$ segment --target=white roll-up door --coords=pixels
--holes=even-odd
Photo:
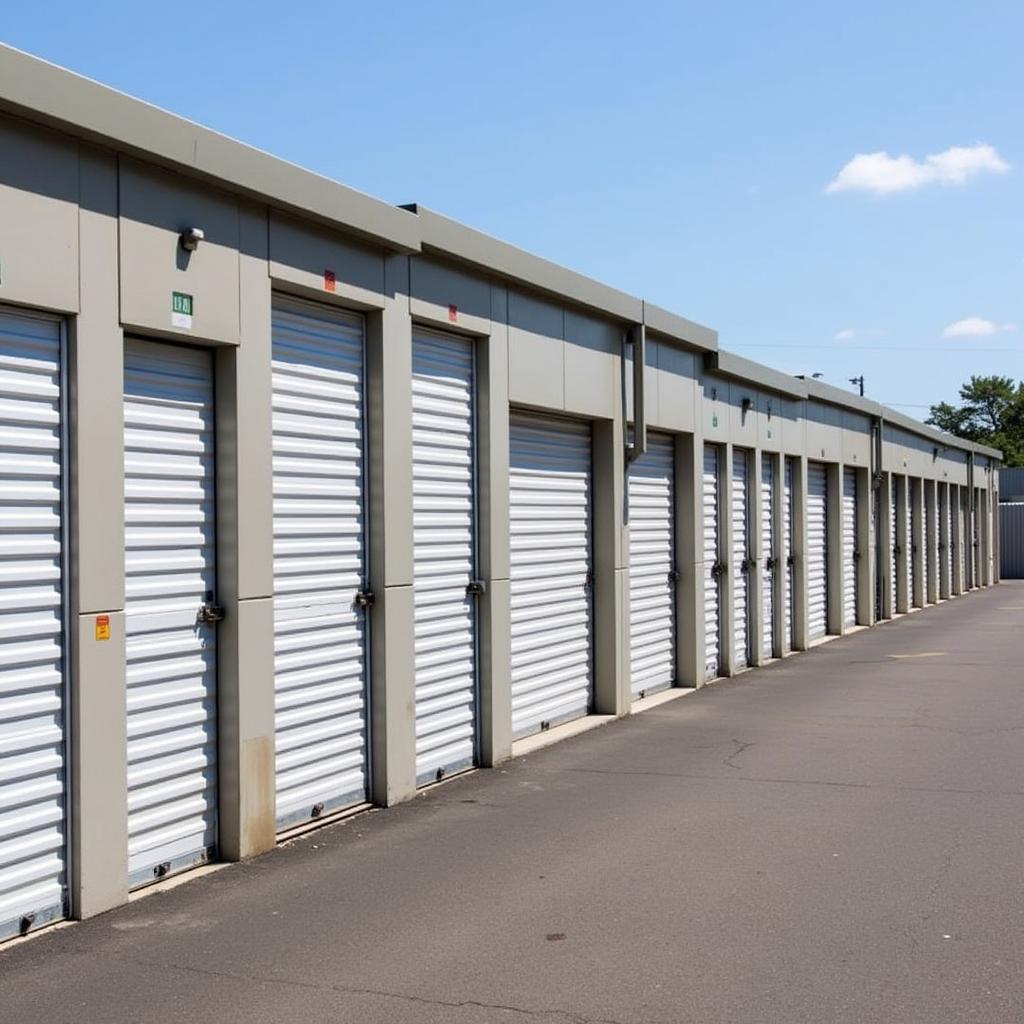
[[[713,445],[705,445],[703,463],[703,572],[705,679],[714,679],[721,672],[721,587],[719,569],[720,548],[719,541],[720,510],[719,505],[719,449]]]
[[[875,539],[875,557],[874,561],[875,569],[874,606],[875,620],[879,621],[884,617],[883,600],[884,564],[881,558],[882,545],[880,536],[881,516],[881,488],[875,487],[872,492],[872,535]]]
[[[511,416],[510,434],[511,695],[513,735],[519,738],[589,713],[592,697],[591,429],[588,424],[518,413]]]
[[[843,476],[842,509],[842,553],[843,575],[843,626],[854,626],[857,620],[857,534],[858,530],[857,513],[857,482],[855,469],[844,467]]]
[[[923,483],[921,487],[920,520],[920,541],[922,572],[922,605],[926,605],[928,601],[929,575],[929,566],[928,523],[929,515],[927,495],[927,488]]]
[[[827,631],[828,554],[827,515],[827,478],[825,464],[810,462],[808,468],[807,519],[807,574],[808,632],[811,640],[824,636]]]
[[[417,780],[421,785],[473,765],[476,757],[476,598],[468,590],[476,577],[474,363],[472,343],[463,338],[414,329],[412,359],[414,566],[414,625]]]
[[[274,600],[275,776],[277,826],[280,830],[366,800],[368,787],[367,743],[366,610],[355,601],[366,582],[366,538],[364,396],[364,328],[361,316],[277,297],[272,312]]]
[[[795,541],[794,532],[796,518],[794,512],[794,488],[793,483],[795,459],[787,456],[785,460],[783,488],[783,538],[782,563],[785,573],[784,604],[784,646],[789,650],[794,648],[794,629],[795,621],[793,611],[795,603]]]
[[[906,571],[906,608],[913,608],[913,501],[910,495],[910,480],[904,476],[903,494],[907,497],[904,505],[903,514],[906,519],[906,544],[903,551],[903,560]]]
[[[897,526],[898,522],[897,491],[895,478],[891,473],[888,478],[889,510],[889,527],[890,549],[889,569],[891,610],[894,616],[897,611],[897,588],[898,570],[900,555]]]
[[[762,625],[761,632],[761,649],[763,658],[772,658],[774,651],[774,591],[777,553],[774,528],[774,462],[771,456],[763,453],[761,465],[761,522],[760,533],[761,549],[760,553]]]
[[[0,309],[0,541],[3,593],[0,609],[0,939],[28,931],[66,914],[65,689],[64,505],[62,465],[63,407],[61,328],[59,321]]]
[[[945,509],[946,542],[944,550],[944,558],[948,591],[949,596],[954,595],[953,565],[954,538],[953,529],[953,513],[952,509],[954,493],[951,487],[947,485],[945,491],[946,496]]]
[[[733,451],[731,502],[732,551],[730,560],[732,572],[732,615],[734,668],[742,668],[748,665],[749,639],[749,570],[747,566],[749,558],[749,457],[746,451],[737,449]]]
[[[127,686],[128,866],[130,883],[137,886],[205,861],[215,852],[217,837],[217,742],[216,625],[202,620],[203,608],[216,606],[214,390],[211,355],[208,351],[131,339],[126,344],[124,378],[125,535]]]
[[[966,592],[968,588],[968,582],[966,574],[966,547],[968,543],[967,527],[964,505],[966,489],[958,487],[956,513],[958,521],[958,538],[957,551],[960,579],[960,593]]]
[[[672,685],[675,679],[675,641],[674,446],[672,438],[649,433],[647,451],[629,466],[628,493],[630,555],[630,642],[631,690],[634,697],[645,696]]]

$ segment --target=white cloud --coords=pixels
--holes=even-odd
[[[942,333],[945,338],[972,337],[980,337],[989,336],[1001,332],[1014,331],[1017,325],[1010,323],[998,324],[991,320],[976,316],[971,316],[950,324],[945,327]]]
[[[885,194],[916,189],[929,184],[962,185],[970,178],[982,173],[1003,173],[1011,169],[993,146],[980,143],[969,147],[952,147],[941,153],[927,155],[923,161],[918,161],[905,153],[894,158],[884,151],[856,154],[840,171],[825,189],[826,193],[846,191],[864,191]]]
[[[834,340],[842,342],[852,340],[857,336],[857,330],[850,328],[849,328],[838,331],[834,336]]]

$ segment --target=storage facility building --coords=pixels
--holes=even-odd
[[[814,380],[796,379],[720,349],[716,332],[419,207],[395,208],[32,57],[0,46],[0,557],[7,600],[0,609],[0,937],[24,933],[60,917],[86,917],[124,902],[132,890],[211,860],[239,860],[266,850],[294,829],[369,805],[391,805],[456,772],[502,762],[533,737],[586,716],[626,716],[667,687],[695,687],[997,581],[997,451],[951,437],[873,402]]]

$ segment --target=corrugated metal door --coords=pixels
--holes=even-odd
[[[275,779],[277,825],[282,829],[367,799],[366,610],[356,602],[365,580],[364,330],[361,316],[276,298],[272,312],[274,597]]]
[[[705,445],[703,463],[703,582],[704,606],[705,679],[713,679],[719,675],[721,667],[721,590],[719,530],[720,511],[719,506],[719,449],[713,445]]]
[[[794,533],[795,525],[793,480],[795,469],[795,461],[793,457],[786,457],[784,469],[783,498],[783,563],[785,568],[784,619],[784,642],[787,648],[791,650],[795,647],[794,630],[795,622],[793,612],[795,601],[795,542]]]
[[[879,532],[881,520],[881,488],[875,487],[872,493],[872,535],[875,539],[876,544],[874,565],[876,569],[874,594],[875,616],[876,621],[883,619],[883,600],[884,564],[881,557],[881,540]]]
[[[858,531],[857,512],[857,482],[855,469],[844,467],[843,477],[842,525],[843,599],[843,626],[854,626],[857,620],[857,599],[858,595],[857,578],[857,535]]]
[[[913,507],[910,480],[906,478],[904,487],[905,501],[904,513],[906,521],[906,541],[904,555],[907,578],[907,602],[908,608],[913,607],[914,603],[914,578],[915,580],[913,553]]]
[[[959,531],[959,541],[957,549],[961,584],[961,592],[966,592],[969,588],[969,583],[966,573],[966,549],[968,542],[967,519],[965,506],[967,489],[962,487],[958,493],[957,511]]]
[[[955,542],[954,533],[953,505],[955,498],[955,493],[952,487],[947,484],[946,493],[946,520],[947,542],[945,550],[945,562],[950,597],[955,593],[953,574],[953,558]]]
[[[731,562],[733,568],[732,615],[734,668],[742,668],[748,665],[749,639],[749,482],[749,457],[746,451],[734,449],[732,467],[731,512],[732,542]]]
[[[417,781],[423,784],[473,765],[476,757],[476,599],[470,591],[476,575],[474,365],[472,344],[466,339],[414,329],[412,356],[414,565],[414,623]]]
[[[670,687],[675,679],[675,645],[674,444],[672,438],[648,434],[648,451],[629,466],[628,492],[630,554],[630,638],[631,690],[634,698]]]
[[[0,938],[27,931],[66,913],[65,725],[65,637],[63,481],[63,407],[61,325],[56,320],[0,310],[0,492],[4,590],[0,611]]]
[[[897,588],[898,568],[900,556],[897,527],[898,521],[897,494],[896,484],[894,476],[890,474],[888,478],[889,484],[889,526],[890,548],[890,566],[889,570],[890,584],[890,595],[892,614],[895,615],[897,611]]]
[[[510,434],[511,693],[513,734],[519,738],[589,713],[592,697],[591,429],[588,424],[518,413],[511,416]]]
[[[774,530],[774,462],[770,456],[762,454],[761,473],[761,558],[762,616],[761,647],[763,658],[772,658],[774,651],[774,589],[776,574],[777,555]]]
[[[131,339],[126,344],[124,378],[125,537],[127,681],[128,866],[131,885],[138,885],[206,861],[214,853],[217,840],[216,625],[204,619],[203,608],[216,605],[215,538],[214,392],[211,354],[207,351]]]
[[[922,564],[922,605],[928,604],[928,591],[929,583],[928,560],[929,553],[928,540],[928,521],[927,490],[922,484],[921,488],[920,521],[920,544]]]
[[[807,556],[808,632],[811,640],[824,636],[827,631],[827,602],[828,582],[827,559],[828,540],[827,531],[827,480],[825,464],[809,462],[808,469],[807,520]]]

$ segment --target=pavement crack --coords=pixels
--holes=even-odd
[[[756,745],[752,742],[742,742],[732,738],[731,742],[737,747],[730,755],[723,759],[723,764],[732,769],[741,770],[741,766],[734,762],[747,750]]]
[[[256,984],[271,984],[339,994],[396,999],[409,1003],[453,1009],[477,1008],[517,1014],[537,1018],[561,1018],[573,1024],[626,1024],[626,1022],[611,1018],[589,1016],[565,1009],[530,1008],[471,999],[459,1000],[446,1000],[381,989],[306,981],[283,977],[265,976],[165,962],[119,957],[120,962],[153,969],[173,970],[192,974]],[[632,1020],[629,1024],[643,1024]]]

